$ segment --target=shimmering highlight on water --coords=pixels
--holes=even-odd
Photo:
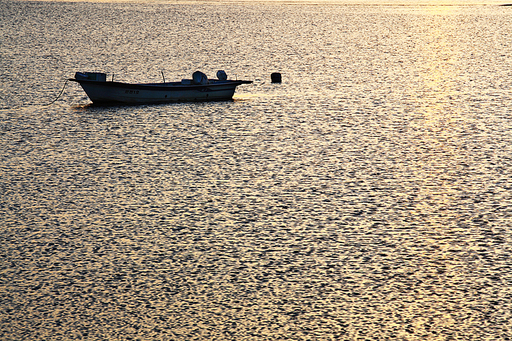
[[[0,2],[0,78],[0,339],[5,340],[279,340],[390,340],[505,340],[511,338],[512,121],[509,114],[512,78],[511,9],[497,6],[418,6],[238,4],[147,4],[21,2]],[[106,71],[125,81],[159,81],[163,69],[168,80],[185,78],[198,68],[213,77],[218,68],[235,77],[255,80],[255,85],[239,87],[233,102],[126,107],[90,107],[82,90],[71,84],[56,104],[46,107],[74,71]],[[283,84],[270,84],[270,74],[282,72]]]

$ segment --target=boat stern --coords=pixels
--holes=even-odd
[[[85,72],[77,72],[76,71],[74,80],[88,80],[93,81],[106,82],[106,75],[105,73]]]

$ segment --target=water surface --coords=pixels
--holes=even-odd
[[[9,1],[0,3],[0,314],[0,338],[4,340],[359,340],[376,339],[429,340],[505,340],[511,337],[512,120],[510,116],[512,73],[512,13],[509,7],[455,4],[450,6],[350,4],[218,3],[94,3]],[[67,84],[63,96],[47,107],[75,71],[103,71],[121,81],[160,81],[162,70],[168,80],[187,78],[197,69],[213,77],[222,68],[233,78],[254,80],[255,84],[238,88],[234,101],[126,107],[94,107],[76,84]],[[282,72],[283,84],[270,84],[271,72]]]

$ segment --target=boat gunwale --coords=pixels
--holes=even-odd
[[[243,84],[250,84],[254,81],[240,80],[230,80],[222,81],[214,80],[214,82],[206,84],[184,84],[180,82],[152,83],[127,83],[110,81],[83,80],[74,78],[70,78],[69,80],[74,82],[107,87],[112,88],[121,88],[137,90],[162,91],[174,91],[199,90],[205,88],[212,88],[226,86],[237,86]]]

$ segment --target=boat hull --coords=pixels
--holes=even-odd
[[[181,102],[212,101],[218,101],[231,100],[238,85],[252,83],[252,81],[234,80],[229,80],[221,81],[213,80],[207,84],[194,84],[190,81],[148,84],[131,84],[125,83],[76,79],[69,79],[79,83],[90,99],[95,104],[105,105],[118,104],[151,104]]]

